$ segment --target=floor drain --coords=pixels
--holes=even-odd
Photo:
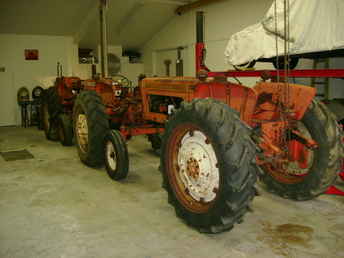
[[[24,150],[12,151],[4,152],[0,152],[0,154],[4,159],[6,161],[13,161],[20,160],[33,159],[34,157],[30,152],[25,149]]]

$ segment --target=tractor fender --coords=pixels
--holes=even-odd
[[[299,120],[303,117],[307,109],[315,96],[316,92],[315,88],[307,86],[295,84],[261,82],[253,88],[257,96],[257,101],[255,110],[254,114],[252,118],[255,120],[265,121],[269,121],[278,119],[280,115],[280,107],[290,112],[290,117],[294,119]]]
[[[231,83],[227,82],[218,82],[214,81],[216,82],[202,83],[199,84],[195,87],[194,98],[212,98],[216,99],[225,103],[240,114],[240,118],[248,124],[251,125],[252,121],[251,120],[255,109],[257,98],[256,92],[251,88],[238,84]]]

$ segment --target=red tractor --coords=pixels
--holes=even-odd
[[[41,97],[41,119],[44,131],[47,139],[55,141],[60,140],[61,144],[65,146],[69,146],[73,145],[73,132],[72,115],[74,102],[77,95],[83,87],[82,81],[77,77],[64,77],[62,74],[62,67],[58,62],[57,67],[57,77],[53,86],[44,91]]]
[[[268,189],[283,197],[298,200],[306,200],[314,198],[325,192],[335,180],[340,169],[343,150],[339,128],[332,113],[320,102],[315,99],[315,88],[286,83],[261,82],[252,88],[228,82],[222,73],[210,72],[204,63],[205,48],[203,38],[203,12],[197,12],[196,78],[182,77],[146,78],[141,81],[138,87],[123,87],[104,75],[103,79],[85,81],[83,89],[76,97],[73,109],[73,125],[78,153],[82,162],[93,167],[105,166],[110,177],[115,180],[123,179],[128,175],[129,163],[126,141],[136,135],[148,135],[154,147],[161,149],[160,167],[163,179],[163,187],[167,190],[169,203],[174,206],[177,215],[187,223],[203,232],[215,233],[231,229],[235,223],[240,223],[255,194],[254,186],[258,175]]]

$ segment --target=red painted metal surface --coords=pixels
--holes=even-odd
[[[341,172],[339,175],[339,176],[343,182],[344,180],[344,172]]]
[[[127,139],[128,137],[141,135],[154,134],[159,134],[164,132],[164,128],[160,128],[146,127],[143,126],[139,127],[124,127],[120,128],[120,131],[124,138]]]
[[[201,83],[197,85],[194,94],[194,98],[205,98],[209,97],[220,100],[221,101],[226,102],[227,92],[227,85],[223,83]]]
[[[284,70],[261,70],[243,71],[229,70],[231,71],[217,72],[208,72],[208,77],[268,77],[272,78],[278,75],[281,77],[285,77],[286,74]],[[303,70],[291,70],[288,74],[289,77],[300,78],[325,77],[324,78],[330,77],[333,78],[344,78],[344,69],[321,69],[317,70],[311,69],[307,69]]]
[[[205,44],[203,43],[196,43],[196,74],[198,74],[203,71],[207,72],[211,72],[210,71],[207,67],[204,62],[205,58]]]
[[[325,193],[325,194],[330,195],[344,196],[344,192],[336,187],[335,186],[331,186]]]

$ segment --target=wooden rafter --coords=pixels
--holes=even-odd
[[[179,15],[182,15],[184,13],[197,8],[214,3],[222,1],[225,1],[223,0],[199,0],[194,2],[178,7],[175,12]]]

